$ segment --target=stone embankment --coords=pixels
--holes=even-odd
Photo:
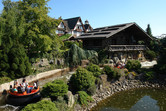
[[[81,111],[88,111],[93,107],[97,105],[97,103],[111,96],[116,93],[118,93],[118,92],[132,89],[141,88],[159,88],[166,89],[166,82],[156,81],[158,80],[149,82],[143,82],[139,80],[126,80],[122,81],[117,81],[114,83],[112,83],[108,86],[104,88],[100,88],[92,98],[95,100],[91,103],[89,103],[89,106],[85,108],[79,109],[76,110]]]
[[[69,71],[71,69],[67,68],[63,68],[65,69],[59,69],[43,72],[35,75],[31,75],[24,78],[26,79],[28,83],[31,83],[38,80],[48,78],[54,76],[60,77],[66,75]],[[12,86],[14,83],[14,81],[10,81],[12,82],[5,83],[0,85],[0,93],[1,93],[6,90],[9,90],[11,84]],[[23,78],[19,78],[18,80],[17,78],[18,83],[22,83]]]

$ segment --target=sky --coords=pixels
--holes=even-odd
[[[114,25],[119,24],[134,22],[138,24],[141,28],[145,30],[147,28],[147,24],[150,24],[151,29],[154,36],[158,36],[162,34],[166,34],[166,0],[51,0],[48,2],[48,6],[52,9],[50,9],[48,15],[54,18],[59,18],[61,15],[62,19],[65,19],[80,16],[83,22],[86,20],[88,20],[92,27],[95,28]],[[0,0],[1,1],[0,6],[0,12],[3,9],[2,0]],[[14,1],[18,1],[16,0],[11,0]]]

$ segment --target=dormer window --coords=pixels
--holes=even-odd
[[[64,26],[63,22],[61,22],[58,27],[59,28],[64,28]]]
[[[81,25],[77,27],[79,28],[78,29],[84,30],[83,29]]]

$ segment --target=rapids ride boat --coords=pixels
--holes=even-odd
[[[33,89],[33,86],[27,86],[32,89],[30,93],[27,93],[26,91],[22,93],[17,92],[13,92],[9,91],[9,92],[6,99],[7,103],[15,106],[23,106],[28,104],[31,103],[39,101],[41,98],[39,87],[38,87],[35,89]]]

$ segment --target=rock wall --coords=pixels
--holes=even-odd
[[[98,102],[99,102],[109,97],[118,92],[132,89],[141,88],[166,88],[166,82],[164,81],[165,82],[157,81],[145,82],[138,80],[125,80],[123,81],[116,81],[116,82],[111,84],[104,88],[102,88],[96,92],[96,93],[92,98],[95,100],[91,103],[89,103],[88,107],[80,108],[82,109],[77,109],[77,111],[90,111],[90,109],[96,106]]]
[[[69,68],[66,68],[62,69],[58,69],[45,72],[40,73],[35,75],[31,75],[24,78],[26,79],[28,83],[31,83],[38,80],[45,78],[47,78],[53,75],[56,75],[57,77],[62,76],[68,73],[69,72]],[[9,90],[10,85],[13,85],[14,83],[14,81],[10,81],[12,82],[5,83],[0,85],[0,93],[1,93],[6,90]],[[19,84],[22,83],[23,78],[18,78],[20,79],[17,79]]]

